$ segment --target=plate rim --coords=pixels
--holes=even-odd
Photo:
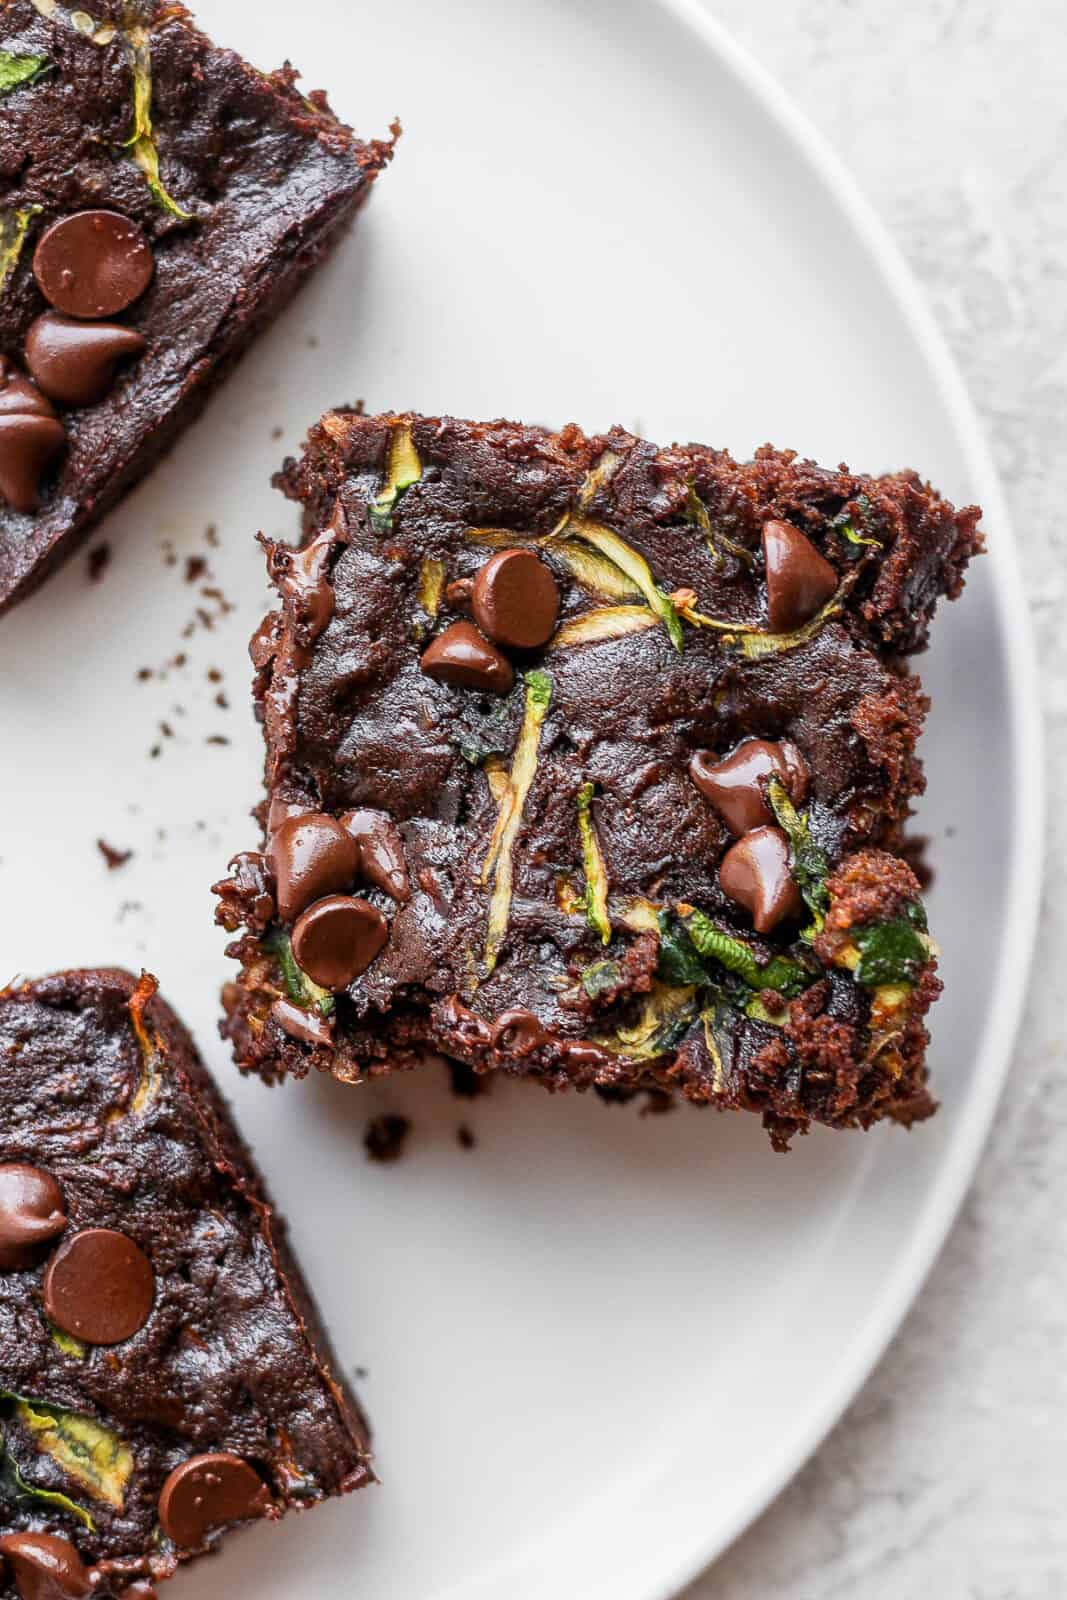
[[[789,141],[843,215],[914,336],[982,503],[983,517],[998,533],[985,557],[994,567],[993,603],[1002,620],[1014,779],[1010,793],[1014,817],[1007,899],[995,984],[997,999],[984,1030],[971,1086],[943,1166],[873,1309],[840,1355],[834,1376],[821,1399],[731,1515],[711,1537],[699,1532],[675,1553],[657,1586],[634,1594],[631,1600],[671,1600],[701,1576],[773,1502],[821,1445],[875,1369],[921,1291],[951,1231],[981,1158],[1011,1065],[1031,979],[1039,918],[1041,874],[1046,850],[1046,755],[1037,652],[1014,531],[1003,488],[979,416],[946,337],[904,253],[842,157],[774,75],[707,9],[706,0],[649,0],[649,7],[691,32]]]

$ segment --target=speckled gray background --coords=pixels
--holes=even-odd
[[[1067,821],[1055,798],[1067,781],[1067,626],[1064,615],[1067,543],[1067,217],[1067,11],[1060,0],[709,0],[709,9],[767,66],[844,156],[900,243],[929,295],[979,407],[1012,507],[1044,666],[1052,796],[1046,894],[1029,1010],[1005,1100],[973,1191],[928,1285],[881,1366],[834,1433],[782,1497],[685,1596],[686,1600],[1047,1600],[1067,1596],[1067,1095],[1064,1080]]]

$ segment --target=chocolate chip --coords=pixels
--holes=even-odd
[[[159,1518],[164,1532],[179,1548],[190,1549],[199,1546],[209,1531],[218,1526],[263,1516],[272,1508],[271,1496],[267,1486],[248,1462],[230,1452],[212,1452],[191,1457],[172,1471],[164,1483],[159,1500]]]
[[[787,522],[774,520],[762,524],[762,534],[768,601],[768,620],[772,633],[790,632],[812,617],[836,590],[838,582],[837,572],[804,534]]]
[[[492,1049],[521,1058],[531,1054],[545,1041],[545,1031],[536,1015],[527,1008],[515,1007],[504,1012],[493,1021],[491,1039]]]
[[[332,895],[314,902],[298,919],[292,931],[292,950],[298,965],[316,984],[333,991],[342,990],[370,966],[388,938],[388,923],[380,911],[363,898]]]
[[[282,823],[270,841],[269,853],[276,880],[276,896],[279,915],[285,921],[291,921],[314,901],[352,886],[359,869],[359,851],[355,842],[336,819],[324,813],[310,813],[293,817]]]
[[[271,1005],[271,1016],[289,1037],[314,1046],[332,1043],[333,1033],[331,1022],[318,1011],[301,1008],[288,999],[280,998]]]
[[[410,886],[400,832],[386,813],[367,809],[346,812],[340,819],[341,824],[355,841],[359,850],[361,874],[367,881],[380,888],[398,903],[406,903],[410,897]]]
[[[555,630],[559,609],[559,592],[554,576],[545,564],[530,550],[514,549],[497,552],[479,571],[474,582],[471,601],[474,618],[484,633],[498,643],[514,649],[534,649],[546,643]]]
[[[47,229],[38,241],[33,260],[34,275],[45,298],[60,312],[86,320],[112,316],[126,309],[146,291],[154,272],[154,254],[141,228],[127,217],[108,210],[86,210],[60,219]]]
[[[91,1578],[76,1549],[68,1540],[58,1536],[40,1533],[14,1533],[0,1539],[0,1564],[4,1559],[10,1566],[20,1600],[81,1600],[92,1592]]]
[[[40,1248],[60,1235],[68,1224],[62,1191],[54,1176],[41,1168],[30,1164],[0,1163],[0,1271],[19,1271],[35,1264]]]
[[[86,323],[54,313],[43,313],[30,327],[25,344],[25,362],[41,390],[56,402],[75,407],[91,405],[104,397],[112,386],[119,363],[144,352],[147,340],[137,331],[115,323]]]
[[[155,1293],[155,1273],[146,1255],[132,1239],[117,1230],[93,1228],[74,1233],[62,1242],[51,1257],[45,1272],[43,1284],[45,1311],[52,1322],[62,1330],[90,1345],[113,1345],[125,1341],[145,1325],[152,1309]]]
[[[510,662],[469,622],[461,621],[453,624],[433,640],[421,657],[421,670],[430,677],[456,687],[464,687],[500,694],[507,694],[514,685],[514,673]]]
[[[720,884],[726,895],[749,911],[756,932],[769,933],[783,918],[800,916],[803,909],[801,896],[789,869],[789,845],[785,833],[777,827],[761,826],[746,834],[727,850],[720,867]]]
[[[473,583],[472,579],[464,577],[450,581],[446,586],[444,593],[446,603],[452,609],[466,612],[470,611]]]
[[[710,751],[696,751],[689,764],[689,774],[695,785],[716,808],[733,834],[738,836],[775,819],[766,799],[767,781],[774,776],[780,777],[794,803],[800,805],[807,791],[808,769],[796,746],[786,740],[780,743],[752,738],[744,740],[727,758],[716,760]]]
[[[293,817],[309,815],[315,808],[305,803],[272,798],[268,807],[266,831],[269,839],[279,830],[283,823]]]
[[[5,358],[0,357],[0,495],[16,512],[31,513],[38,507],[40,479],[64,449],[66,436],[50,402],[30,380]]]

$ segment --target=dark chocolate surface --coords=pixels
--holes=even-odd
[[[342,1382],[305,1286],[250,1156],[180,1022],[153,993],[154,981],[115,971],[64,973],[0,994],[0,1165],[33,1163],[61,1187],[67,1221],[59,1239],[44,1239],[32,1263],[0,1272],[0,1535],[49,1533],[73,1543],[86,1565],[104,1564],[99,1594],[119,1593],[137,1575],[163,1577],[214,1535],[209,1533],[180,1548],[160,1530],[160,1495],[167,1483],[171,1531],[210,1522],[212,1501],[194,1514],[186,1487],[192,1457],[241,1458],[218,1483],[221,1508],[248,1505],[247,1515],[278,1515],[371,1482],[366,1424]],[[57,1332],[46,1317],[48,1264],[94,1230],[108,1230],[133,1242],[149,1263],[151,1304],[144,1322],[119,1344],[79,1344]],[[94,1488],[47,1447],[58,1436],[31,1425],[33,1417],[53,1418],[69,1436],[71,1416],[107,1430],[109,1442],[96,1440],[100,1473]],[[91,1274],[72,1288],[91,1311],[100,1286]],[[62,1494],[81,1511],[34,1497],[25,1486]],[[10,1576],[0,1565],[0,1596],[15,1595]],[[142,1290],[119,1279],[118,1302]]]
[[[181,5],[96,0],[91,12],[95,35],[75,24],[91,13],[57,4],[46,18],[30,0],[8,0],[0,12],[0,48],[12,56],[41,58],[46,65],[0,101],[0,352],[24,368],[24,344],[35,319],[50,308],[32,268],[41,239],[61,219],[96,208],[119,213],[142,228],[155,261],[148,287],[118,314],[122,325],[145,336],[145,352],[121,366],[105,395],[92,403],[59,407],[68,447],[42,474],[40,508],[18,512],[0,498],[0,608],[23,597],[162,454],[257,330],[278,311],[369,191],[370,182],[391,153],[389,143],[362,143],[333,116],[320,93],[304,99],[289,70],[266,76],[204,38]],[[135,63],[150,65],[150,117],[161,190],[155,190],[133,150]],[[42,282],[56,290],[61,265],[46,252]],[[82,298],[79,314],[94,314],[91,301]]]
[[[251,643],[273,819],[304,810],[334,818],[361,806],[385,812],[401,835],[412,896],[399,904],[358,875],[354,883],[389,919],[389,940],[371,966],[333,996],[304,992],[285,951],[290,925],[273,914],[271,864],[253,852],[220,887],[220,920],[247,933],[233,948],[243,973],[226,991],[226,1024],[240,1065],[270,1078],[318,1067],[349,1079],[414,1063],[428,1046],[483,1070],[511,1070],[556,1086],[676,1090],[693,1101],[761,1110],[777,1143],[815,1119],[843,1126],[929,1115],[923,1014],[938,991],[933,949],[923,932],[899,986],[856,981],[854,930],[919,915],[917,882],[895,853],[922,773],[914,750],[927,702],[902,657],[921,649],[938,599],[958,594],[968,560],[981,546],[976,508],[957,511],[911,472],[876,478],[823,469],[767,446],[748,464],[699,445],[662,449],[618,430],[601,439],[510,424],[334,412],[313,430],[303,459],[287,463],[279,484],[306,508],[302,550],[268,545],[268,563],[282,602]],[[765,936],[719,875],[735,830],[689,773],[729,757],[747,738],[786,742],[803,769],[801,820],[822,861],[817,918],[788,884],[768,885],[775,917]],[[517,677],[511,692],[444,681],[424,669],[426,648],[469,616],[474,581],[498,549],[536,549],[560,588],[560,626],[542,649],[505,651]],[[803,981],[765,994],[711,960],[712,981],[672,981],[664,931],[696,910],[762,971],[775,954],[800,963]],[[508,850],[495,851],[512,767],[532,717],[536,758]],[[512,873],[504,928],[489,933],[503,855]],[[781,863],[780,842],[756,840],[737,861]],[[590,839],[603,866],[603,898],[590,897]],[[285,1026],[281,1010],[302,1002],[314,1030]],[[764,565],[771,523],[776,554],[770,594]],[[396,485],[406,437],[418,461]],[[772,634],[770,611],[799,631]],[[829,569],[838,587],[824,602]]]

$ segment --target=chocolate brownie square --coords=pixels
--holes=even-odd
[[[373,1481],[366,1423],[344,1383],[295,1260],[252,1159],[190,1038],[149,977],[108,970],[66,972],[0,992],[0,1597],[144,1596],[183,1561],[206,1550],[235,1522],[305,1508]]]
[[[923,648],[938,599],[959,594],[968,561],[981,546],[976,507],[957,511],[910,471],[877,478],[821,467],[766,446],[747,464],[701,445],[659,447],[619,430],[597,437],[508,423],[335,411],[313,429],[302,460],[287,462],[279,486],[305,508],[302,544],[265,546],[280,604],[252,639],[256,704],[266,736],[266,799],[259,808],[260,848],[239,854],[216,892],[241,973],[225,990],[225,1029],[241,1067],[271,1080],[318,1068],[348,1082],[415,1064],[430,1050],[471,1066],[619,1097],[642,1091],[761,1114],[778,1147],[815,1120],[840,1128],[929,1116],[924,1015],[939,990],[935,950],[901,831],[924,780],[915,749],[927,702],[903,658]]]
[[[7,0],[0,10],[0,610],[27,595],[168,448],[261,327],[266,325],[339,236],[391,154],[391,142],[362,142],[334,116],[322,94],[301,95],[290,66],[267,76],[205,38],[179,4],[97,0],[92,13],[46,0]]]

